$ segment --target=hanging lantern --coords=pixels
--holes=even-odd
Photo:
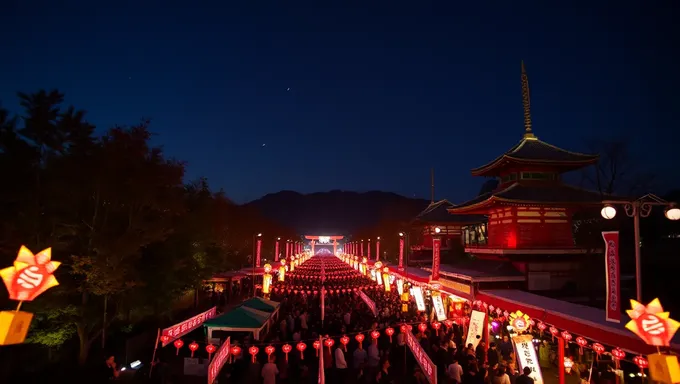
[[[301,360],[304,360],[304,352],[307,346],[304,342],[300,342],[296,345],[296,349],[300,352],[300,356]]]
[[[285,361],[288,361],[288,353],[291,352],[292,348],[293,347],[289,344],[286,344],[282,346],[282,351],[284,352],[285,356]]]
[[[195,351],[198,350],[199,346],[195,341],[191,343],[190,343],[188,347],[190,349],[191,353],[191,357],[193,358]]]
[[[392,337],[394,333],[395,332],[393,328],[389,327],[390,328],[385,329],[385,333],[389,336],[390,343],[392,343]]]
[[[432,327],[435,329],[436,335],[437,337],[439,334],[439,330],[441,327],[441,323],[435,321],[435,322],[432,323]]]
[[[572,340],[572,336],[569,332],[565,330],[566,331],[561,332],[561,336],[566,342],[570,342]]]
[[[271,355],[271,354],[275,352],[275,347],[274,347],[270,345],[266,347],[265,348],[265,352],[268,356],[268,359]]]
[[[343,346],[344,351],[347,352],[347,344],[349,343],[350,339],[345,335],[343,335],[340,339],[340,341]]]
[[[365,338],[366,337],[362,334],[360,333],[355,336],[355,339],[361,346],[363,342]]]
[[[580,336],[576,338],[576,342],[579,346],[579,354],[582,355],[583,355],[583,347],[587,346],[588,344],[587,340],[583,337]]]
[[[496,308],[496,311],[495,311],[498,317],[499,316],[502,314],[502,310],[500,308]]]
[[[318,340],[313,342],[313,346],[316,351],[316,357],[319,357],[319,351],[321,344]]]
[[[178,339],[173,342],[175,343],[173,343],[176,348],[176,355],[178,355],[180,350],[184,344],[184,342],[180,339]]]
[[[259,352],[259,348],[255,346],[251,346],[249,349],[249,353],[251,354],[252,359],[252,363],[255,363],[256,357],[256,356]]]
[[[552,336],[552,340],[554,341],[556,336],[559,334],[559,330],[556,327],[552,326],[549,329],[549,331]]]
[[[568,357],[564,357],[564,361],[563,363],[566,373],[569,374],[574,364],[574,362]]]
[[[334,344],[335,343],[333,339],[332,338],[328,338],[324,340],[324,344],[327,348],[328,347],[330,353],[331,348]]]
[[[593,351],[595,351],[597,355],[598,360],[600,356],[605,350],[605,349],[603,345],[599,343],[594,343],[592,346]]]
[[[616,365],[616,368],[619,369],[620,365],[620,360],[624,359],[626,355],[624,351],[619,348],[614,348],[611,352],[612,355]]]
[[[373,341],[377,343],[377,339],[381,336],[380,335],[379,331],[375,330],[376,331],[372,331],[370,334],[373,340]]]
[[[216,351],[216,347],[212,344],[207,344],[205,348],[209,356],[209,360],[211,359],[211,355]]]
[[[418,327],[418,329],[419,329],[421,333],[424,333],[425,332],[427,328],[427,324],[425,323],[420,323]]]
[[[644,373],[644,369],[648,367],[649,366],[649,362],[648,361],[645,357],[641,356],[636,356],[633,360],[633,361],[639,368],[641,373]]]
[[[241,353],[241,348],[238,346],[234,346],[231,348],[231,352],[230,359],[233,363],[234,358],[240,355]]]
[[[170,341],[170,337],[167,335],[162,335],[160,336],[160,340],[164,346],[166,344]]]
[[[548,327],[544,324],[545,323],[539,322],[537,326],[537,327],[542,335],[543,331]]]

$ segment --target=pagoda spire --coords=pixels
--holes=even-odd
[[[431,168],[431,204],[433,204],[435,200],[435,193],[434,174],[434,168]]]
[[[535,139],[536,137],[533,133],[532,126],[530,104],[530,93],[528,81],[528,77],[526,71],[525,66],[523,61],[521,61],[521,70],[522,92],[522,97],[524,113],[524,125],[525,129],[524,138],[527,139]]]

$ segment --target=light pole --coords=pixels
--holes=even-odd
[[[253,255],[252,260],[253,258],[252,273],[253,297],[257,296],[256,295],[255,273],[256,263],[256,258],[260,255]],[[261,246],[262,233],[259,233],[253,237],[254,241],[254,247],[258,247]],[[254,253],[258,253],[260,249],[256,249]]]
[[[675,221],[680,219],[680,209],[676,207],[676,203],[671,203],[653,194],[648,194],[634,201],[603,201],[604,205],[600,213],[603,218],[609,220],[615,218],[617,211],[614,205],[622,205],[627,216],[633,218],[634,222],[635,255],[636,277],[636,297],[638,302],[642,302],[641,261],[640,228],[640,218],[649,216],[653,207],[658,206],[665,207],[665,217],[670,220]]]

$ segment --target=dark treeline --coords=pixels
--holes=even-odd
[[[42,363],[57,360],[86,363],[95,342],[101,339],[102,332],[131,331],[142,321],[161,323],[171,317],[175,302],[188,291],[201,285],[201,281],[215,272],[241,267],[252,252],[253,233],[261,232],[288,237],[291,233],[266,222],[246,208],[233,204],[222,191],[212,192],[205,178],[185,185],[184,179],[185,163],[164,155],[161,148],[151,146],[149,120],[136,125],[112,127],[100,135],[95,134],[95,126],[85,119],[85,112],[72,107],[63,107],[64,95],[56,91],[40,91],[33,94],[19,94],[22,111],[16,116],[0,107],[0,267],[10,266],[22,243],[35,252],[53,247],[53,259],[63,263],[55,275],[61,284],[21,308],[35,314],[26,345],[3,348],[2,355],[11,354],[14,359],[2,358],[4,370],[18,370],[17,361],[28,361],[27,353]],[[4,310],[15,306],[3,293],[0,302]],[[266,242],[263,253],[274,252]]]

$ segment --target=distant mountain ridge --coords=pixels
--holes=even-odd
[[[391,221],[408,222],[429,205],[429,200],[409,198],[390,192],[377,191],[359,192],[336,190],[306,194],[287,190],[266,195],[243,205],[256,210],[264,217],[274,222],[292,229],[302,234],[335,234],[349,235],[362,229],[376,226],[385,221]]]

